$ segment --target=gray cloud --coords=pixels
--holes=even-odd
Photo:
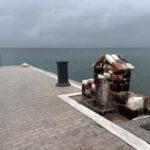
[[[149,25],[150,27],[150,1],[148,0],[141,1],[141,0],[83,0],[43,0],[45,1],[37,0],[0,0],[0,47],[139,47],[146,47],[150,46],[149,38],[150,32]]]

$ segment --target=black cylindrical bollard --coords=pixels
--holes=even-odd
[[[60,61],[58,62],[57,63],[57,69],[58,79],[58,83],[56,85],[60,87],[70,86],[70,84],[68,78],[68,61]]]

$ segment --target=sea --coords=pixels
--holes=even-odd
[[[0,48],[1,61],[0,59],[0,61],[2,66],[13,65],[19,65],[25,62],[48,71],[52,72],[57,73],[57,67],[56,62],[59,61],[68,61],[69,78],[80,82],[84,79],[92,78],[93,76],[93,70],[91,67],[92,63],[95,62],[96,58],[104,54],[118,54],[123,56],[128,59],[129,62],[135,66],[135,70],[132,73],[131,85],[130,90],[133,91],[146,95],[150,97],[150,48]]]

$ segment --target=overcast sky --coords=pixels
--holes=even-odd
[[[0,47],[150,47],[150,0],[0,0]]]

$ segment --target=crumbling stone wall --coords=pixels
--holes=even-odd
[[[98,105],[106,107],[108,105],[113,101],[119,105],[119,106],[124,107],[133,111],[138,110],[140,110],[146,108],[148,104],[148,98],[145,96],[131,92],[129,91],[130,85],[131,72],[134,68],[135,67],[126,60],[126,59],[121,56],[113,54],[111,55],[107,54],[98,58],[94,64],[92,66],[94,69],[94,75],[93,79],[85,80],[82,83],[82,91],[83,95],[90,97],[94,96],[96,97],[96,101]]]

